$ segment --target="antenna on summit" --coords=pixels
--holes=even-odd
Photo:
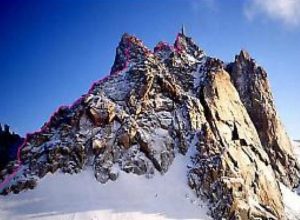
[[[182,23],[181,32],[181,34],[185,36],[185,27]]]

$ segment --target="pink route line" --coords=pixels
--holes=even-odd
[[[42,128],[32,133],[27,133],[25,139],[22,144],[18,147],[17,156],[17,166],[11,174],[6,177],[4,181],[0,183],[0,189],[3,189],[7,183],[9,183],[17,174],[23,164],[22,165],[21,152],[22,148],[27,144],[29,139],[34,135],[43,132],[47,131],[49,125],[52,120],[58,112],[62,110],[67,108],[71,108],[76,105],[80,103],[85,96],[94,90],[96,85],[105,82],[111,77],[113,77],[117,75],[129,66],[130,54],[129,47],[127,46],[124,51],[124,53],[126,60],[123,68],[111,74],[108,74],[103,78],[99,80],[94,82],[88,91],[88,93],[75,101],[74,103],[68,106],[63,105],[58,108],[51,116],[48,122],[45,123],[42,127]],[[175,44],[175,46],[174,47],[164,42],[161,43],[164,45],[160,45],[157,50],[163,50],[162,46],[167,46],[171,48],[171,50],[176,50],[174,51],[178,53],[183,51],[180,45]],[[177,35],[176,39],[176,43],[177,42],[179,35]],[[129,46],[128,38],[126,42]],[[152,53],[149,49],[147,52]]]
[[[166,42],[160,42],[155,48],[154,52],[157,52],[163,50],[164,47],[168,47],[169,48],[173,51],[177,52],[178,53],[182,53],[184,49],[182,46],[182,45],[179,44],[179,36],[180,38],[179,34],[177,34],[175,42],[175,46],[173,46]]]

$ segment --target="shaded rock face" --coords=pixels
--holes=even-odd
[[[291,142],[282,124],[276,111],[270,87],[267,78],[267,74],[264,69],[256,64],[246,51],[242,51],[235,59],[233,63],[229,64],[228,69],[233,82],[239,93],[242,101],[246,108],[255,126],[260,138],[262,144],[269,157],[277,178],[283,182],[286,185],[290,187],[295,187],[299,182],[299,171],[300,167],[294,154]]]
[[[78,173],[92,167],[97,181],[104,183],[115,180],[126,172],[149,177],[166,173],[177,154],[183,154],[190,159],[187,175],[183,177],[198,196],[208,200],[211,206],[210,213],[215,219],[285,219],[281,193],[277,181],[285,181],[289,187],[297,185],[298,168],[294,159],[294,166],[288,167],[292,163],[293,153],[291,147],[285,163],[279,161],[280,173],[274,163],[274,157],[266,147],[264,136],[255,122],[245,99],[248,91],[244,95],[239,87],[235,64],[227,66],[219,59],[209,57],[188,37],[181,33],[177,37],[173,46],[160,42],[152,53],[135,37],[125,34],[122,38],[117,50],[116,58],[109,77],[96,83],[89,92],[71,106],[62,108],[52,116],[49,122],[44,125],[40,132],[29,135],[21,149],[21,159],[22,163],[20,171],[2,190],[2,194],[21,191],[35,186],[38,180],[50,172]],[[6,167],[0,175],[1,180],[5,179],[16,164]],[[267,87],[257,87],[255,93],[271,95],[269,90],[262,90]],[[275,157],[285,158],[286,154],[274,147]],[[279,123],[278,119],[266,113],[268,123]],[[287,138],[282,127],[277,130],[278,138]],[[294,177],[287,178],[286,174],[290,168],[293,172]],[[274,105],[272,109],[276,117]]]
[[[8,125],[4,125],[3,128],[1,124],[0,125],[0,171],[11,161],[12,161],[16,160],[18,145],[19,147],[22,143],[24,139],[17,134],[14,133],[10,131],[10,129]]]

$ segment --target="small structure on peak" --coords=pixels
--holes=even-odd
[[[182,23],[181,32],[181,34],[185,36],[187,35],[185,34],[186,32],[185,31],[185,27]]]

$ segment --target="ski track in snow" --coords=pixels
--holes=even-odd
[[[133,174],[128,174],[121,172],[120,177],[114,182],[111,181],[105,184],[101,184],[96,181],[91,170],[84,170],[79,174],[73,175],[58,173],[53,175],[49,174],[41,180],[36,188],[16,195],[12,194],[4,197],[0,197],[0,220],[25,220],[29,219],[44,220],[130,220],[141,220],[194,219],[200,219],[202,220],[211,219],[207,216],[208,208],[200,199],[196,198],[195,193],[187,186],[187,164],[190,157],[177,154],[175,159],[168,172],[163,176],[156,172],[154,177],[150,179],[146,179],[146,177]]]

